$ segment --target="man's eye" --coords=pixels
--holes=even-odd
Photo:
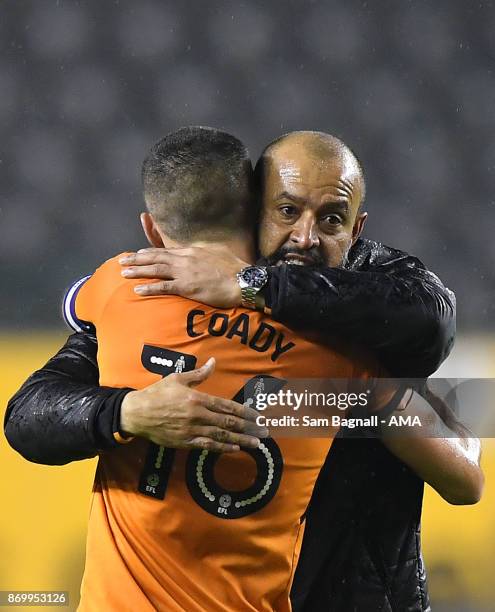
[[[279,210],[284,217],[291,217],[297,214],[297,212],[298,212],[296,207],[292,205],[283,205],[279,207]]]
[[[328,224],[333,226],[342,224],[343,220],[341,216],[337,214],[330,214],[322,218],[322,221]]]

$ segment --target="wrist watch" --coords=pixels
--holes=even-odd
[[[237,280],[241,290],[241,303],[245,308],[264,310],[264,302],[263,289],[266,285],[268,281],[268,273],[266,267],[258,266],[247,266],[237,273]]]

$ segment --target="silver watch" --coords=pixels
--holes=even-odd
[[[244,307],[252,309],[263,309],[259,307],[259,297],[263,288],[266,286],[268,279],[268,273],[266,267],[256,266],[247,266],[238,273],[237,274],[237,280],[241,290],[241,302]]]

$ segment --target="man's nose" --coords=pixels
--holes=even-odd
[[[294,245],[301,249],[308,250],[316,246],[319,246],[319,239],[317,231],[317,227],[315,221],[312,217],[302,215],[294,225],[290,237],[290,242]]]

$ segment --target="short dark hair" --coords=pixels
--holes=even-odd
[[[181,241],[211,237],[215,238],[252,229],[256,214],[256,204],[252,200],[253,170],[247,149],[239,139],[225,132],[209,127],[192,126],[182,128],[167,135],[153,146],[142,167],[142,178],[145,198],[148,209],[156,221],[171,238]]]

